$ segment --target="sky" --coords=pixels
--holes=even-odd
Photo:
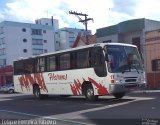
[[[0,0],[0,22],[5,21],[13,21],[29,23],[34,23],[35,20],[41,18],[51,18],[52,15],[54,19],[59,19],[59,27],[61,28],[65,27],[78,28],[85,29],[85,27],[82,23],[78,22],[79,18],[74,15],[69,14],[69,11],[75,11],[79,13],[88,14],[87,18],[93,18],[93,21],[88,21],[88,30],[91,30],[93,34],[95,33],[97,29],[113,25],[115,25],[121,22],[132,19],[143,18],[160,21],[160,0]],[[82,16],[79,17],[83,20],[85,18]]]

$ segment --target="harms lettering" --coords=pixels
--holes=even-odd
[[[67,74],[63,75],[56,74],[52,73],[49,73],[48,76],[51,82],[51,80],[67,80]]]

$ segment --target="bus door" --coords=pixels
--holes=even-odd
[[[103,52],[103,49],[99,47],[99,48],[94,49],[93,56],[93,62],[95,63],[93,63],[95,74],[99,77],[106,77],[107,76],[107,72],[106,68],[105,59]]]

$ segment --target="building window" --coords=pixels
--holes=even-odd
[[[41,39],[32,39],[32,45],[43,45],[43,40]]]
[[[47,43],[47,40],[44,40],[44,43]]]
[[[43,49],[35,49],[35,48],[32,50],[33,54],[34,55],[38,55],[43,54]]]
[[[0,50],[0,56],[3,55],[5,55],[5,49],[3,48],[1,49]]]
[[[27,53],[27,49],[23,49],[23,52],[26,53]]]
[[[24,43],[27,42],[27,39],[24,38],[23,41]]]
[[[0,34],[3,34],[4,32],[4,28],[2,27],[0,27]]]
[[[160,71],[160,59],[159,59],[152,60],[152,64],[151,62],[152,66],[152,71]]]
[[[32,29],[32,35],[42,35],[42,29]]]
[[[48,52],[47,49],[44,49],[44,53],[47,53]]]
[[[5,38],[0,38],[0,45],[5,44]]]
[[[64,54],[60,56],[60,69],[63,70],[70,69],[70,54],[68,53],[66,54]]]
[[[46,33],[46,30],[43,30],[43,33]]]
[[[22,31],[25,32],[26,32],[26,28],[22,28]]]

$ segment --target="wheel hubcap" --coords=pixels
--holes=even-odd
[[[88,89],[87,91],[87,95],[90,99],[91,96],[93,96],[93,90],[92,89]]]
[[[39,97],[39,92],[37,90],[35,93],[36,98],[37,97]]]

